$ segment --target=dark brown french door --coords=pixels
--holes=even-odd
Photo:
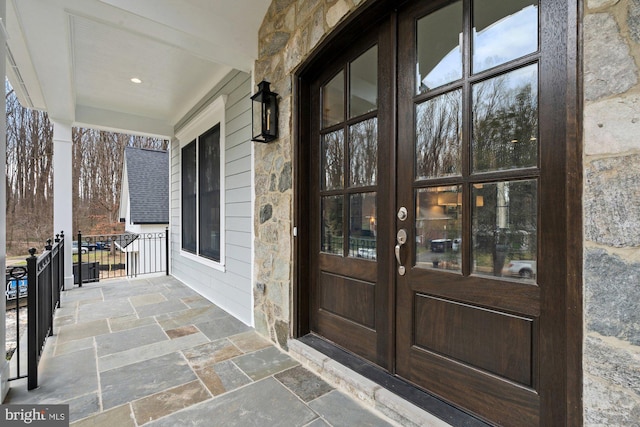
[[[568,215],[565,188],[568,164],[567,99],[557,96],[566,89],[567,76],[562,74],[563,43],[547,29],[562,27],[562,1],[512,0],[463,0],[410,2],[398,10],[386,13],[373,28],[350,37],[333,53],[308,83],[308,122],[302,134],[308,136],[308,240],[309,330],[460,408],[497,425],[523,426],[567,423],[570,397],[567,349],[571,347],[567,321],[568,268],[572,257],[566,253]]]
[[[394,85],[383,64],[388,61],[390,45],[383,35],[388,34],[388,25],[383,24],[360,38],[333,61],[331,65],[311,86],[313,148],[311,152],[311,169],[315,179],[311,183],[311,211],[315,214],[310,222],[311,246],[311,268],[312,307],[311,326],[313,330],[356,354],[388,369],[388,352],[391,338],[389,316],[391,307],[388,302],[392,298],[394,274],[391,258],[393,219],[393,177],[395,173],[391,93],[388,89]]]

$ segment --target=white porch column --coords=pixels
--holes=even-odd
[[[73,233],[72,218],[73,210],[72,206],[73,196],[72,173],[72,160],[73,156],[72,147],[72,125],[68,123],[52,120],[54,128],[53,137],[54,146],[53,149],[53,213],[54,235],[63,231],[65,236],[65,250],[64,259],[65,273],[64,290],[73,289],[72,250]]]

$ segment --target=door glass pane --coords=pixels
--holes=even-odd
[[[474,0],[473,11],[473,69],[475,73],[482,71],[528,54],[538,50],[538,0]]]
[[[462,60],[461,47],[463,14],[462,9],[462,1],[457,1],[445,7],[418,20],[417,25],[417,93],[424,93],[432,89],[462,78]]]
[[[420,189],[416,190],[416,240],[415,244],[416,266],[422,268],[444,269],[461,272],[462,193],[462,186],[455,185],[451,186]]]
[[[344,114],[345,110],[344,101],[344,71],[341,71],[326,85],[322,87],[322,127],[325,128],[339,123],[344,121]]]
[[[362,186],[375,185],[377,181],[378,142],[377,135],[377,118],[374,117],[351,126],[349,130],[350,182],[350,186]]]
[[[375,260],[377,255],[376,248],[376,228],[377,224],[376,211],[376,193],[363,193],[350,196],[350,214],[349,237],[349,256]]]
[[[472,152],[474,172],[520,168],[537,166],[538,154],[538,78],[537,65],[531,65],[474,85],[473,90],[473,109]]]
[[[321,251],[327,253],[339,255],[343,256],[343,196],[328,196],[322,198],[321,203],[322,207],[321,242]]]
[[[322,190],[329,190],[343,188],[344,176],[344,130],[338,130],[322,136],[322,169],[321,173],[323,177],[322,182]]]
[[[537,271],[537,180],[523,180],[492,183],[474,184],[472,190],[473,273],[486,275],[514,277],[533,282]]]
[[[418,105],[416,111],[416,178],[420,179],[456,175],[461,175],[461,158],[462,96],[461,90],[456,90],[436,97]]]
[[[351,118],[373,111],[377,109],[378,84],[378,47],[374,46],[351,63],[350,72],[350,113],[349,117]]]

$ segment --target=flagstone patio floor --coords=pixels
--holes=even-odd
[[[171,276],[157,276],[148,278],[108,280],[63,292],[61,306],[56,312],[53,335],[47,341],[39,368],[39,388],[27,392],[25,380],[13,381],[4,404],[69,404],[70,420],[73,427],[98,426],[118,427],[139,426],[314,426],[388,426],[397,424],[331,386],[274,346],[252,329]]]

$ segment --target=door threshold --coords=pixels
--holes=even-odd
[[[404,426],[421,426],[489,427],[487,423],[421,390],[407,382],[364,360],[340,348],[319,336],[309,334],[296,340],[289,340],[288,345],[291,355],[324,379],[339,386],[342,390],[349,393]]]

